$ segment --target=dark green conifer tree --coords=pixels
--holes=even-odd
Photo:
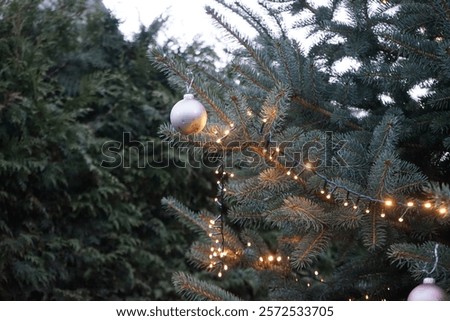
[[[192,212],[174,198],[166,198],[163,202],[169,212],[178,217],[201,236],[192,246],[188,257],[196,267],[211,271],[200,280],[185,273],[174,274],[173,281],[182,296],[189,299],[360,300],[404,300],[410,291],[426,277],[431,275],[448,293],[450,264],[450,191],[449,187],[450,135],[450,3],[444,0],[408,1],[385,0],[332,0],[320,6],[313,1],[266,0],[258,2],[263,14],[239,2],[232,4],[223,0],[215,0],[220,9],[206,8],[212,19],[234,39],[239,47],[234,53],[234,58],[225,71],[197,68],[192,88],[209,111],[208,125],[200,134],[181,136],[169,126],[162,127],[161,132],[167,140],[190,146],[206,154],[217,156],[218,190],[218,211]],[[189,78],[190,63],[155,51],[154,58],[158,66],[169,75],[169,80],[182,91]],[[235,12],[257,32],[257,38],[250,39],[240,32],[241,26],[230,25],[222,12]],[[309,32],[307,41],[295,37],[298,30]]]
[[[165,149],[157,135],[158,127],[175,100],[164,76],[155,69],[148,57],[148,49],[155,46],[155,39],[165,20],[159,19],[136,34],[133,40],[126,41],[118,28],[118,21],[103,9],[99,11],[85,5],[84,1],[0,0],[0,275],[0,300],[44,300],[87,300],[138,299],[155,300],[177,298],[170,280],[172,271],[187,269],[184,260],[185,244],[190,237],[175,221],[161,215],[159,199],[169,191],[195,207],[203,203],[202,194],[210,188],[208,181],[194,171],[176,168],[172,165],[184,159]],[[198,196],[186,195],[185,190],[199,190]],[[183,58],[193,61],[197,57],[187,54]],[[147,155],[149,164],[141,163]]]

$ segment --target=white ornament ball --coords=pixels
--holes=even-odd
[[[441,288],[435,284],[434,278],[425,278],[423,283],[414,288],[410,293],[407,300],[410,301],[443,301],[447,300],[447,295],[445,291]]]
[[[192,94],[185,94],[183,99],[175,104],[172,109],[170,115],[170,120],[172,125],[176,130],[185,135],[194,134],[202,131],[206,124],[207,120],[207,115],[206,111],[204,107],[200,102],[196,100]]]

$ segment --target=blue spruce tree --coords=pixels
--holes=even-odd
[[[232,5],[223,0],[216,0],[216,8],[207,7],[207,12],[215,23],[232,37],[238,46],[229,65],[221,71],[188,64],[159,50],[153,53],[155,63],[166,72],[171,83],[182,92],[194,73],[192,89],[208,110],[208,124],[200,134],[182,136],[167,124],[159,130],[165,139],[180,146],[188,146],[215,166],[218,194],[211,199],[217,206],[217,210],[193,212],[173,198],[164,198],[163,203],[169,213],[176,216],[200,235],[187,256],[193,265],[209,272],[198,278],[183,272],[174,274],[173,281],[182,297],[190,299],[224,300],[247,299],[299,300],[402,300],[425,277],[432,276],[441,287],[448,290],[450,281],[446,276],[450,269],[449,231],[450,217],[450,151],[450,2],[438,0],[416,1],[393,1],[333,0],[319,6],[313,1],[271,0],[259,1],[259,11],[237,2]],[[242,34],[239,27],[231,25],[222,12],[236,13],[258,34],[252,40]],[[295,34],[301,31],[308,35],[301,41]]]

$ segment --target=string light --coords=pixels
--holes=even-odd
[[[222,276],[222,272],[220,272],[222,271],[218,272],[218,277],[221,278]]]
[[[399,222],[403,222],[404,220],[403,216],[402,218],[401,216],[398,220]]]
[[[274,261],[274,257],[271,255],[268,256],[268,261],[270,262]]]
[[[319,275],[319,272],[317,270],[313,273],[317,276]]]
[[[228,129],[224,131],[224,135],[229,135],[230,131],[230,129],[229,131]]]
[[[386,215],[383,211],[380,215],[381,218],[385,218]]]
[[[230,177],[232,178],[236,176],[235,175],[234,173],[230,173]]]
[[[348,200],[345,200],[343,204],[344,207],[347,207],[349,204]]]
[[[426,204],[425,202],[423,206],[425,207],[423,208],[429,209],[433,206],[432,205],[430,202],[426,202]]]
[[[368,207],[365,211],[365,213],[369,214],[370,213],[370,209]]]
[[[251,242],[248,242],[247,245],[249,247],[251,247],[252,243],[251,245]]]
[[[414,205],[415,204],[411,201],[408,201],[406,205],[409,207],[413,207]]]
[[[286,174],[289,176],[291,175],[291,171],[289,169]]]
[[[447,209],[444,207],[440,207],[438,211],[439,211],[439,214],[444,215],[447,213]]]
[[[259,261],[262,262],[264,261],[263,257],[259,257]]]
[[[282,258],[281,256],[278,256],[276,260],[278,261],[276,262],[281,262]]]
[[[394,203],[393,202],[391,199],[388,199],[384,201],[385,206],[391,207],[391,205],[392,207]]]

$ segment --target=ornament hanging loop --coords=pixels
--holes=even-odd
[[[187,73],[189,78],[188,79],[185,83],[186,89],[186,94],[190,94],[190,93],[194,79],[194,75],[193,75],[192,71],[188,71],[188,73]]]
[[[439,243],[436,243],[435,247],[434,248],[434,257],[435,259],[434,264],[431,270],[432,271],[424,271],[428,274],[426,275],[430,275],[435,272],[439,261],[439,257],[438,253]]]

